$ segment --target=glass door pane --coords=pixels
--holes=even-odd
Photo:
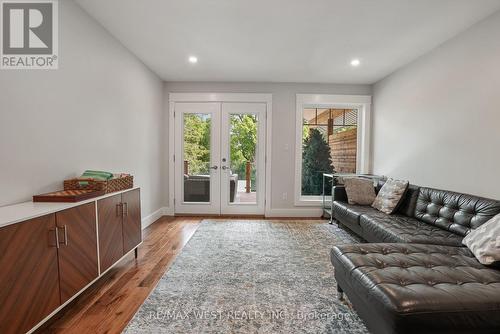
[[[257,201],[257,182],[256,157],[258,134],[258,115],[254,114],[230,114],[230,131],[229,129],[230,136],[229,140],[230,150],[230,203],[251,203],[255,204]]]
[[[183,132],[184,136],[183,141],[183,167],[184,175],[183,184],[184,202],[191,202],[210,203],[211,175],[211,146],[211,115],[202,113],[185,113],[183,119]]]
[[[221,213],[226,214],[264,214],[265,162],[265,121],[266,105],[262,103],[222,103],[221,142]]]
[[[220,195],[221,191],[220,184],[220,125],[221,103],[177,103],[175,107],[175,125],[174,129],[175,135],[174,145],[175,149],[175,176],[174,183],[175,193],[174,202],[176,213],[191,214],[220,214]]]

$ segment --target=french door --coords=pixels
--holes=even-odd
[[[180,102],[175,104],[174,120],[175,124],[175,202],[175,213],[184,214],[263,214],[265,195],[265,159],[266,103],[232,103],[210,102],[192,103]]]

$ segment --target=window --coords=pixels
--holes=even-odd
[[[332,173],[336,172],[347,173],[356,173],[357,133],[357,109],[317,108],[306,108],[303,112],[302,141],[302,173],[301,196],[317,196],[322,195],[323,189],[323,173]]]
[[[368,172],[367,168],[368,154],[367,136],[368,130],[364,125],[369,114],[371,97],[361,96],[307,95],[297,94],[297,131],[296,154],[295,193],[295,205],[316,205],[320,204],[323,191],[323,173],[364,173]]]

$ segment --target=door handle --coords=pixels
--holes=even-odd
[[[57,248],[61,248],[58,246],[61,244],[65,244],[63,245],[68,246],[68,238],[67,225],[64,225],[62,228],[57,226],[55,228],[56,246]],[[59,235],[59,229],[62,229],[64,233],[64,240],[60,240]]]
[[[122,209],[123,203],[119,203],[117,204],[116,205],[116,215],[117,217],[122,216],[123,216],[123,207]]]
[[[123,204],[124,209],[123,212],[123,216],[128,216],[128,204],[129,203],[125,202]]]
[[[65,246],[68,246],[68,240],[67,225],[64,225],[63,230],[64,228],[64,239],[65,237],[64,242]]]
[[[218,168],[218,166],[216,165],[212,166],[211,165],[210,169],[217,170]]]
[[[221,166],[221,169],[223,170],[227,170],[230,168],[226,166]]]
[[[55,246],[58,250],[60,248],[59,241],[58,229],[56,226],[54,230],[48,230],[51,232],[55,232]],[[51,245],[49,245],[52,247],[55,247]]]

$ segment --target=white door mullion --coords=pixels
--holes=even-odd
[[[229,203],[230,195],[230,157],[230,115],[225,111],[224,102],[221,109],[222,110],[221,121],[221,140],[220,144],[221,160],[220,159],[221,170],[220,174],[221,180],[221,189],[220,193],[221,205],[221,213],[227,213],[225,207],[224,203]]]

